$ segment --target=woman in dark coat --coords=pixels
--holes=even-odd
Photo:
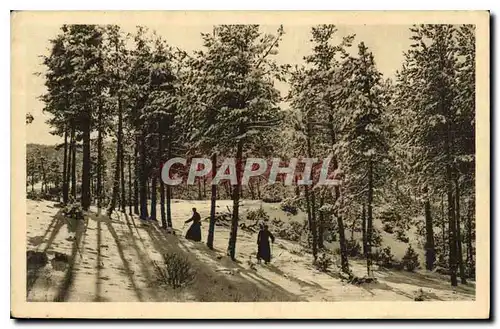
[[[188,230],[186,234],[186,239],[192,240],[197,242],[201,241],[201,219],[200,215],[196,210],[196,208],[192,208],[193,212],[193,214],[191,218],[185,221],[185,223],[193,222]]]
[[[269,239],[271,239],[271,242],[274,243],[275,239],[271,232],[268,229],[268,225],[264,224],[261,228],[258,234],[257,245],[258,245],[257,258],[257,259],[260,264],[261,259],[263,259],[267,265],[270,261],[271,259],[271,252]]]

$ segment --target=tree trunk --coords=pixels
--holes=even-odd
[[[156,214],[157,194],[157,176],[156,172],[153,172],[153,174],[151,186],[151,206],[150,217],[152,220],[156,220]]]
[[[165,187],[164,183],[160,178],[160,185],[159,183],[160,193],[160,206],[161,218],[162,228],[166,229],[168,226],[167,227],[166,217],[165,198]]]
[[[128,199],[129,211],[129,215],[131,215],[133,214],[132,205],[132,182],[131,163],[131,156],[129,153],[128,158]]]
[[[126,199],[125,178],[125,163],[124,159],[125,157],[123,143],[123,126],[122,129],[122,144],[120,147],[120,171],[121,191],[120,195],[121,197],[121,209],[123,213],[126,213]]]
[[[161,165],[159,174],[160,180],[159,189],[160,187],[160,204],[161,220],[162,226],[165,230],[167,227],[165,208],[165,188],[163,180],[161,178],[161,172],[163,164],[163,137],[161,127],[158,136],[158,155],[157,155]]]
[[[456,259],[457,253],[456,233],[455,210],[455,202],[453,196],[452,173],[451,165],[447,164],[446,166],[447,182],[448,213],[449,225],[449,263],[451,286],[457,286],[457,263]]]
[[[115,165],[114,177],[113,184],[113,188],[112,197],[110,205],[108,209],[108,216],[110,216],[115,209],[117,201],[119,200],[120,188],[120,183],[121,171],[120,167],[122,163],[122,147],[123,139],[122,135],[123,129],[123,123],[122,106],[120,98],[118,98],[118,122],[117,143]],[[122,209],[124,209],[124,205],[122,205]]]
[[[41,192],[44,193],[44,185],[45,187],[45,192],[47,192],[46,174],[45,170],[44,161],[44,157],[40,157],[40,166],[42,173],[42,179]]]
[[[372,255],[371,254],[372,239],[373,223],[372,211],[373,193],[373,166],[371,158],[368,164],[368,186],[367,209],[367,259],[367,276],[371,276]]]
[[[64,134],[64,153],[63,174],[63,204],[67,204],[68,202],[68,187],[69,183],[68,176],[68,166],[67,168],[68,162],[68,131],[67,126],[66,126]]]
[[[140,218],[144,220],[148,218],[148,214],[147,203],[148,200],[147,195],[148,188],[147,187],[148,183],[148,179],[146,169],[146,147],[145,143],[146,135],[144,128],[142,128],[141,137],[139,147],[139,191],[140,213]]]
[[[90,184],[91,156],[90,152],[91,150],[90,146],[91,140],[91,116],[90,109],[87,110],[86,116],[84,120],[83,133],[83,149],[82,172],[81,199],[82,210],[88,210],[90,206],[91,201]]]
[[[253,200],[255,200],[255,196],[254,185],[252,181],[252,179],[250,179],[248,183],[249,183],[249,189],[252,201]]]
[[[209,231],[208,229],[207,246],[211,249],[213,249],[213,245],[215,226],[216,219],[215,216],[216,211],[217,189],[217,184],[211,184],[211,197],[210,214]],[[216,174],[217,162],[217,154],[214,152],[211,159],[212,163],[212,179],[211,181],[212,183]]]
[[[237,238],[238,223],[239,215],[239,204],[241,184],[241,169],[243,149],[243,142],[240,138],[237,145],[236,162],[236,169],[237,183],[232,192],[233,208],[231,226],[230,237],[228,247],[228,252],[233,262],[235,259],[236,246]]]
[[[434,240],[433,225],[433,221],[431,216],[431,212],[430,201],[427,196],[425,203],[425,212],[426,234],[426,242],[425,246],[426,260],[426,269],[431,272],[434,268],[435,257]]]
[[[72,151],[71,158],[72,156],[71,163],[71,194],[73,198],[73,201],[76,201],[76,149],[75,132],[75,128],[73,125],[72,130],[71,138],[72,142],[72,146],[71,147]]]
[[[257,196],[258,200],[261,200],[260,184],[260,177],[257,177],[256,190],[257,188]]]
[[[228,181],[227,180],[228,196],[230,198],[232,198],[233,194],[233,188],[230,182]]]
[[[475,277],[475,273],[471,273],[475,268],[474,262],[473,239],[473,219],[474,211],[473,207],[472,196],[470,196],[468,201],[467,222],[467,261],[469,270],[468,273],[469,277]]]
[[[364,226],[360,229],[363,231],[363,255],[366,259],[368,256],[368,240],[366,236],[366,207],[363,203],[362,225]]]
[[[458,267],[459,267],[461,282],[462,284],[466,284],[466,278],[464,264],[463,259],[462,246],[461,227],[461,223],[460,200],[460,190],[458,178],[458,172],[456,172],[455,180],[455,184],[456,214],[456,233],[457,253]]]
[[[97,122],[98,133],[97,142],[97,176],[96,189],[97,207],[100,209],[102,205],[102,164],[103,160],[102,156],[103,140],[102,123],[102,106],[100,103],[98,111],[99,111]]]
[[[167,185],[166,188],[166,211],[167,223],[168,227],[172,228],[171,206],[172,193],[171,192],[171,185]],[[168,149],[167,158],[170,159],[171,157],[171,142],[169,141],[168,145]]]
[[[350,274],[347,253],[347,244],[345,236],[344,225],[342,216],[340,211],[337,210],[337,214],[336,215],[337,219],[337,223],[339,234],[339,241],[341,256],[341,268],[344,273]],[[336,143],[336,139],[333,122],[333,117],[330,113],[329,118],[329,125],[332,148]],[[340,186],[336,185],[334,189],[335,191],[335,196],[334,205],[340,199],[341,195]],[[336,170],[338,169],[338,162],[336,157],[334,155],[333,159],[333,169]]]
[[[198,194],[198,200],[202,200],[202,194],[201,181],[201,177],[197,177]]]
[[[314,190],[310,190],[311,211],[310,209],[311,215],[311,225],[310,227],[312,235],[312,247],[314,260],[316,261],[317,257],[318,237],[317,226],[316,215],[315,194]],[[311,126],[308,122],[307,127],[306,141],[307,151],[308,158],[312,158],[311,134],[312,135],[310,127]],[[307,187],[305,191],[309,193],[309,189]]]
[[[318,229],[318,247],[319,249],[323,249],[324,247],[324,216],[323,212],[320,212],[319,214]],[[324,202],[324,198],[322,194],[320,195],[319,208],[321,208],[322,207]]]
[[[354,241],[354,234],[356,227],[357,222],[357,218],[356,214],[353,218],[353,221],[351,227],[351,239],[349,240]]]
[[[442,256],[444,260],[446,256],[446,231],[444,205],[444,192],[441,196],[441,221],[442,228],[441,226],[442,240]]]
[[[138,162],[139,156],[138,147],[139,143],[139,139],[136,135],[135,141],[134,154],[134,180],[133,184],[134,188],[134,197],[133,202],[134,210],[134,214],[139,215],[139,190],[138,186],[139,174],[139,166]]]
[[[345,236],[345,232],[343,220],[341,213],[337,209],[337,222],[339,234],[339,240],[341,255],[341,268],[344,273],[350,274],[350,273],[347,254],[347,244]],[[335,199],[337,200],[341,198],[340,186],[335,186]]]
[[[207,180],[205,175],[203,178],[203,199],[206,200],[207,196],[206,186],[206,182]]]
[[[317,252],[315,248],[316,247],[314,243],[313,242],[312,232],[314,227],[314,224],[312,220],[311,205],[309,192],[308,187],[307,185],[304,185],[304,192],[306,203],[306,208],[308,224],[309,229],[308,240],[312,249],[313,256],[314,262],[317,258]]]

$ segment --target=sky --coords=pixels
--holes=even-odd
[[[45,92],[43,76],[36,76],[35,73],[44,71],[41,61],[40,55],[47,55],[49,51],[49,40],[53,38],[58,34],[60,26],[54,24],[32,25],[26,24],[19,37],[26,41],[18,54],[22,58],[23,70],[24,89],[19,97],[24,97],[23,108],[17,108],[12,110],[29,112],[33,115],[34,121],[26,127],[26,143],[53,144],[63,141],[60,137],[51,135],[49,126],[45,123],[49,115],[42,112],[43,104],[38,98]],[[401,68],[403,53],[410,48],[410,36],[409,25],[338,25],[335,42],[350,34],[356,34],[354,45],[362,41],[373,53],[376,65],[385,78],[393,78],[397,70]],[[164,37],[171,46],[178,47],[189,52],[201,48],[201,41],[200,32],[212,32],[212,25],[196,23],[178,25],[157,23],[144,25]],[[303,57],[311,52],[310,33],[311,25],[298,24],[294,25],[284,25],[285,34],[279,48],[279,52],[276,56],[276,60],[281,64],[287,63],[293,65],[303,63]],[[261,25],[261,31],[274,34],[279,25]],[[135,29],[135,24],[120,25],[124,31],[132,33]]]

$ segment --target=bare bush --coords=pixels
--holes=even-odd
[[[163,255],[164,261],[164,266],[160,266],[155,261],[155,266],[157,270],[160,281],[167,284],[175,289],[186,285],[190,283],[195,279],[196,273],[193,269],[188,259],[179,255],[176,253],[168,253]]]

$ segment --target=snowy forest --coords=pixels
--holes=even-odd
[[[394,78],[384,77],[368,44],[354,35],[339,35],[336,25],[310,26],[308,52],[300,64],[280,63],[275,59],[287,30],[283,25],[270,35],[256,25],[220,25],[201,35],[202,47],[192,52],[170,45],[163,36],[142,25],[131,34],[117,25],[64,25],[50,41],[50,51],[41,57],[42,66],[36,74],[44,79],[45,93],[40,95],[52,134],[62,138],[58,145],[26,144],[27,236],[27,301],[211,301],[458,300],[475,298],[475,32],[474,25],[416,25],[410,28],[411,43]],[[340,183],[334,186],[269,184],[264,176],[252,177],[247,185],[241,184],[241,167],[237,166],[237,185],[225,180],[216,186],[209,183],[216,171],[196,179],[195,184],[166,185],[161,178],[162,164],[174,157],[210,159],[215,168],[226,158],[235,158],[238,164],[249,158],[280,159],[285,162],[293,157],[324,158],[331,156],[331,171]],[[271,237],[270,262],[261,263],[256,249],[265,223]],[[201,242],[185,238],[193,207],[200,214]],[[26,129],[36,120],[27,110]]]

